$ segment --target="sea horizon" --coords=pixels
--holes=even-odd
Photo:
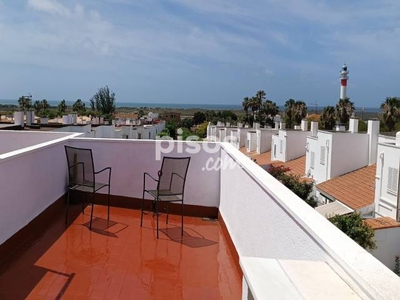
[[[214,110],[243,110],[242,104],[210,104],[188,103],[157,103],[135,102],[122,102],[116,101],[116,108],[151,108],[174,109],[191,109]],[[8,99],[0,99],[0,105],[18,105],[18,100]],[[380,108],[364,107],[364,112],[369,113],[375,113],[380,112]],[[47,100],[51,106],[57,106],[60,102],[60,100]],[[309,113],[311,113],[315,110],[315,106],[309,106],[308,109]],[[66,101],[67,106],[72,106],[76,101]],[[82,101],[85,103],[86,107],[90,107],[90,101]],[[279,110],[282,111],[284,110],[284,105],[278,105]],[[326,106],[318,106],[316,110],[320,111]],[[355,111],[361,111],[361,107],[356,107]],[[33,102],[37,100],[33,100]]]

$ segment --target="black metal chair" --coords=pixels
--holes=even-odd
[[[68,165],[68,174],[69,178],[67,202],[66,217],[66,225],[68,222],[68,217],[70,198],[70,191],[77,191],[91,193],[92,199],[92,205],[89,230],[91,231],[92,225],[94,202],[95,193],[104,187],[108,187],[108,197],[107,201],[108,207],[108,221],[110,214],[110,190],[111,168],[107,167],[101,170],[96,172],[94,166],[92,151],[91,149],[87,149],[65,146]],[[108,183],[96,182],[96,175],[108,170]],[[82,215],[84,211],[84,201],[82,201]]]
[[[153,212],[156,216],[157,222],[157,238],[159,238],[159,202],[167,202],[167,213],[166,224],[168,224],[169,210],[169,203],[174,202],[181,202],[181,235],[183,235],[184,193],[187,173],[190,161],[190,157],[163,157],[161,168],[158,172],[158,179],[156,179],[146,172],[144,173],[143,188],[143,192],[141,204],[141,221],[140,225],[142,228],[144,209],[144,200],[145,194],[149,194],[153,199]],[[157,182],[157,188],[154,190],[148,189],[146,183],[146,177],[150,177],[155,182]]]

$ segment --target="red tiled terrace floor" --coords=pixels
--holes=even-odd
[[[160,216],[160,228],[164,229],[160,234],[160,239],[156,240],[155,221],[151,215],[144,216],[144,227],[140,229],[140,211],[111,207],[111,222],[107,225],[105,207],[95,206],[93,231],[89,231],[88,226],[90,207],[86,208],[85,215],[79,214],[70,226],[66,229],[62,213],[43,235],[21,248],[8,260],[0,266],[0,299],[241,299],[241,279],[229,250],[218,221],[206,221],[200,218],[185,217],[184,238],[180,237],[180,216],[170,215],[170,224],[165,225],[165,215]],[[74,210],[79,209],[79,205],[75,205]]]

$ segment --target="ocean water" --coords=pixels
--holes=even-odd
[[[218,110],[241,110],[243,109],[241,104],[200,104],[196,103],[192,104],[186,103],[156,103],[134,102],[118,102],[117,100],[116,105],[117,107],[140,108],[140,107],[155,108],[164,108],[187,109],[193,109]],[[17,105],[19,101],[10,99],[0,99],[0,104],[12,104]],[[365,113],[376,113],[380,112],[380,108],[369,108],[365,107],[364,110]],[[60,102],[60,100],[47,100],[51,106],[57,106]],[[66,101],[67,106],[72,106],[75,101]],[[314,111],[315,107],[310,106],[308,110],[310,114]],[[285,110],[284,106],[279,106],[280,112]],[[86,107],[90,107],[89,101],[85,101]],[[360,113],[360,107],[356,107],[356,113]],[[319,106],[318,111],[322,110],[324,106]]]

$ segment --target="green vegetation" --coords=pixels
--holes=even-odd
[[[64,113],[65,115],[65,113],[67,109],[66,101],[63,99],[60,103],[57,108],[58,108],[58,112],[61,117]]]
[[[383,113],[382,120],[387,127],[389,131],[393,131],[397,122],[399,121],[400,117],[400,98],[396,97],[387,97],[385,101],[382,103],[380,107],[383,111]]]
[[[363,248],[372,250],[376,248],[376,244],[374,239],[374,230],[368,225],[364,221],[359,213],[354,212],[346,215],[336,215],[328,219],[332,222],[332,223],[361,246]]]
[[[274,116],[279,113],[278,107],[277,107],[276,103],[270,100],[266,100],[266,93],[262,90],[258,90],[256,95],[250,98],[246,97],[243,99],[242,106],[245,112],[245,117],[241,118],[241,122],[242,121],[252,126],[253,122],[258,122],[263,126],[267,124],[272,124]],[[251,109],[253,115],[249,116],[249,109]]]
[[[354,105],[354,103],[350,101],[350,99],[348,97],[344,99],[339,99],[338,103],[336,105],[336,119],[340,122],[338,123],[347,124],[349,121],[350,117],[352,114],[355,108]]]
[[[86,114],[86,109],[85,104],[81,99],[77,99],[75,103],[72,105],[72,109],[75,113],[76,112],[80,115],[84,114],[85,112]]]
[[[296,125],[298,125],[302,122],[300,121],[305,118],[307,114],[307,106],[304,101],[299,100],[289,99],[285,104],[285,118],[284,118],[286,125],[287,128],[293,128],[295,124]]]
[[[108,86],[103,87],[99,88],[98,92],[93,95],[93,96],[90,100],[91,109],[97,114],[105,116],[107,118],[111,118],[112,114],[114,113],[116,108],[115,103],[116,99],[115,97],[115,93],[111,91],[110,90]]]
[[[309,183],[301,179],[300,175],[290,174],[286,173],[291,169],[282,165],[276,166],[272,165],[268,171],[271,175],[280,181],[284,185],[313,208],[317,206],[316,198],[312,195],[313,187],[313,183]]]

